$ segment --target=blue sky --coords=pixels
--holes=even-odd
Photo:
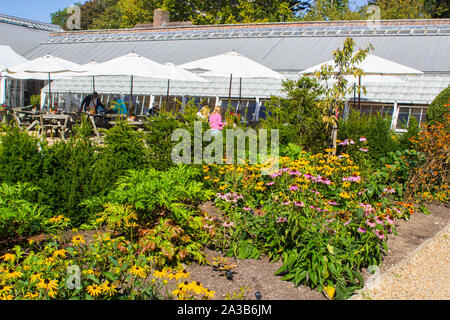
[[[84,2],[86,1],[74,0],[6,0],[0,0],[0,13],[13,16],[34,20],[41,22],[51,22],[50,14],[61,9],[63,9],[77,2]]]
[[[50,14],[61,9],[63,9],[77,2],[85,3],[85,0],[0,0],[0,13],[13,16],[34,20],[42,22],[51,22]],[[352,6],[353,9],[353,4],[359,5],[362,4],[367,3],[367,0],[349,0],[349,2]]]

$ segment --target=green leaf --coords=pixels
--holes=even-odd
[[[293,273],[289,273],[287,274],[281,278],[281,280],[286,281],[290,281],[295,278],[295,274]]]
[[[97,277],[96,277],[92,274],[88,274],[84,275],[87,276],[85,277],[93,281],[97,284],[99,284],[99,281]]]
[[[110,261],[115,267],[119,267],[119,265],[117,261],[114,257],[110,256],[108,256],[108,257]]]
[[[326,246],[328,251],[329,251],[330,254],[334,255],[334,247],[328,244]]]
[[[115,280],[116,282],[116,279],[114,275],[113,274],[113,273],[106,271],[104,271],[103,274],[107,279],[114,282]]]
[[[289,255],[287,262],[287,266],[289,270],[291,270],[295,262],[297,261],[298,255],[296,251],[297,250],[293,250]]]
[[[310,269],[308,272],[310,278],[312,283],[315,285],[317,284],[318,279],[317,275],[315,271]]]
[[[298,286],[305,278],[307,274],[307,272],[308,271],[299,269],[296,273],[295,276],[295,286]]]

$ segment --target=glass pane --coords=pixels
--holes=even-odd
[[[371,106],[369,105],[361,105],[361,109],[360,113],[362,114],[366,114],[371,113]]]
[[[411,117],[415,117],[417,121],[417,123],[419,123],[421,119],[421,110],[423,109],[419,108],[411,108]]]
[[[398,128],[396,129],[407,129],[408,120],[410,108],[408,107],[400,107],[399,110],[398,118],[396,127]]]

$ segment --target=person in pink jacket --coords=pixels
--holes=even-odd
[[[220,106],[216,106],[214,109],[213,113],[210,115],[209,119],[209,123],[212,130],[212,134],[214,135],[218,133],[223,128],[224,124],[224,122],[222,122],[221,108]]]

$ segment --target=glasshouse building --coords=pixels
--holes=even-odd
[[[53,31],[35,46],[23,54],[25,58],[32,59],[49,54],[81,64],[92,62],[103,62],[133,52],[160,63],[170,62],[176,65],[228,52],[234,51],[282,74],[289,79],[299,79],[303,70],[331,59],[333,50],[340,48],[347,37],[352,37],[361,49],[371,44],[374,48],[373,55],[422,71],[424,74],[398,76],[395,82],[385,81],[362,83],[366,90],[360,97],[354,96],[348,98],[347,106],[357,106],[362,113],[379,112],[392,115],[392,127],[400,131],[406,128],[411,117],[416,117],[419,122],[423,121],[427,106],[450,82],[450,19],[434,19],[430,20],[394,20],[374,22],[360,21],[310,22],[193,26],[188,24],[152,26],[138,26],[132,29],[59,32]],[[126,101],[130,99],[130,77],[124,76],[67,78],[52,81],[51,92],[55,103],[67,110],[77,109],[83,97],[94,90],[100,94],[103,102],[109,104],[116,95],[121,95]],[[255,121],[265,116],[264,103],[272,96],[282,96],[282,81],[277,79],[249,78],[244,79],[232,78],[231,104],[236,106],[239,100],[246,112],[248,121]],[[191,99],[212,106],[219,104],[228,106],[230,78],[222,77],[208,77],[206,82],[188,82],[170,81],[170,107],[181,106]],[[166,101],[168,81],[145,78],[134,78],[132,99],[141,115]],[[21,105],[28,103],[27,97],[37,92],[15,92],[7,89],[7,99]],[[41,85],[42,103],[46,101],[48,86]],[[27,80],[21,87],[27,89],[33,81]],[[0,27],[9,22],[0,21]]]

